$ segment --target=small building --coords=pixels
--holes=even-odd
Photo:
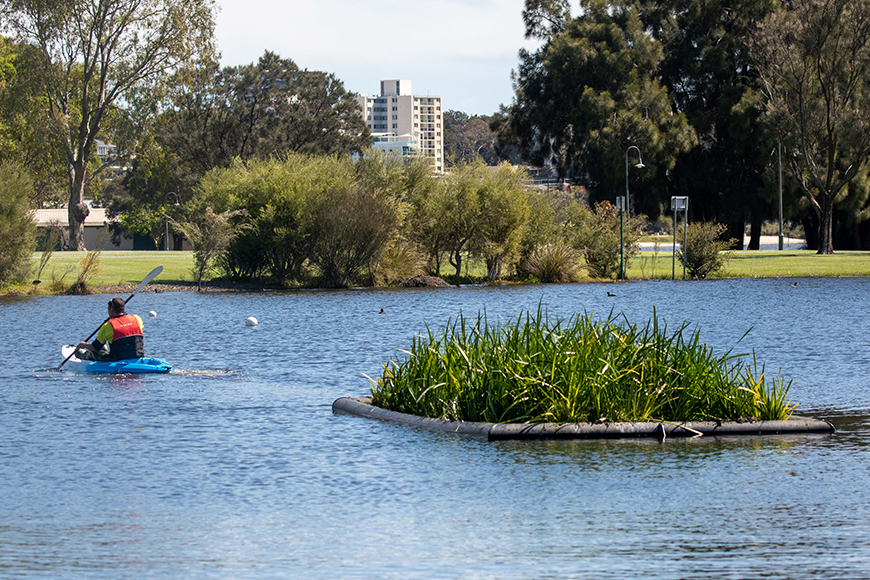
[[[119,250],[155,250],[154,242],[151,238],[137,234],[120,236],[115,244],[112,239],[111,231],[106,228],[114,221],[107,217],[105,208],[90,207],[84,225],[84,241],[86,249],[91,250],[96,248],[98,240],[104,237],[102,249],[106,251]],[[59,209],[44,209],[32,210],[38,238],[43,240],[51,226],[60,226],[66,234],[68,231],[69,218],[67,208]],[[180,248],[172,249],[191,250],[192,248],[188,241],[184,240]]]
[[[107,217],[105,208],[97,208],[91,207],[89,213],[84,222],[84,239],[85,247],[89,250],[95,249],[102,234],[105,238],[102,250],[134,250],[134,239],[121,237],[119,245],[115,245],[112,241],[110,233],[106,229],[110,221]],[[38,237],[43,238],[51,227],[60,227],[68,233],[69,220],[68,211],[65,207],[59,209],[40,209],[32,211],[38,232]]]

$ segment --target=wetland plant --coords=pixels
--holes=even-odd
[[[591,314],[576,315],[568,320],[550,320],[540,306],[536,314],[524,313],[513,322],[490,326],[484,313],[472,321],[461,316],[440,331],[417,336],[403,358],[385,363],[382,375],[372,382],[373,404],[386,409],[438,419],[489,422],[574,422],[738,420],[742,419],[787,420],[795,407],[787,397],[790,385],[779,376],[769,380],[752,353],[716,355],[686,323],[672,333],[655,316],[643,328],[611,313],[606,319],[595,321]]]

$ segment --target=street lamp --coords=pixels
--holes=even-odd
[[[627,219],[630,226],[630,209],[629,186],[629,152],[633,149],[637,151],[638,161],[634,167],[640,169],[646,166],[643,163],[640,149],[636,146],[632,145],[626,149],[625,158],[626,163],[625,167],[626,185],[626,192],[624,200],[624,213],[627,212]],[[625,279],[625,265],[621,257],[620,276],[620,279]],[[624,254],[624,245],[621,238],[621,256]]]
[[[180,206],[178,195],[174,192],[168,192],[165,198],[167,203],[169,203],[171,199],[173,200],[172,205],[176,206]],[[169,249],[169,217],[167,213],[165,216],[166,231],[165,242],[165,250],[168,251]]]
[[[634,166],[639,169],[646,167],[643,163],[640,149],[636,146],[632,145],[626,149],[625,157],[626,165],[625,163],[626,187],[626,211],[628,211],[628,218],[630,222],[630,209],[629,186],[629,151],[633,149],[637,151],[638,161]]]
[[[782,174],[781,151],[781,140],[778,144],[778,155],[779,177],[778,187],[779,201],[779,225],[778,248],[779,251],[783,251],[784,247],[783,230],[783,213],[782,190]]]

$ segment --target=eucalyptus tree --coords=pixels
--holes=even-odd
[[[624,176],[624,159],[627,148],[633,144],[641,148],[647,168],[642,179],[663,182],[679,156],[697,143],[695,133],[682,113],[676,112],[668,90],[657,78],[657,70],[664,56],[661,44],[651,37],[634,6],[623,6],[599,0],[582,2],[583,13],[571,18],[563,9],[563,3],[555,2],[546,26],[531,24],[528,30],[531,35],[543,36],[544,44],[535,52],[521,51],[519,68],[515,75],[515,99],[498,125],[500,142],[518,145],[524,157],[535,163],[553,165],[562,174],[584,180],[592,187],[594,198],[611,198],[620,191]],[[656,201],[644,195],[647,204],[657,207]]]
[[[754,38],[753,48],[768,101],[767,115],[783,137],[791,172],[818,220],[819,254],[833,254],[833,219],[835,207],[845,199],[850,184],[864,171],[870,155],[870,119],[866,116],[870,105],[870,0],[795,0],[763,22]]]
[[[31,205],[40,208],[58,206],[69,197],[64,184],[64,156],[59,141],[53,138],[48,118],[42,112],[42,102],[39,79],[42,64],[37,47],[0,36],[0,162],[16,163],[24,167],[32,178]]]
[[[147,94],[161,84],[179,64],[198,56],[206,57],[213,53],[214,0],[0,0],[0,14],[6,29],[38,49],[42,60],[41,89],[46,114],[64,150],[69,194],[69,244],[71,249],[84,249],[83,224],[89,210],[83,202],[84,187],[101,171],[90,166],[97,138],[113,116],[135,115],[142,111],[123,110],[136,98],[136,93]]]
[[[496,136],[489,126],[490,119],[486,116],[470,115],[463,112],[449,110],[444,112],[443,118],[444,124],[444,142],[445,156],[451,166],[459,163],[473,161],[478,158],[482,159],[489,165],[497,165],[498,157],[495,151],[495,144]]]
[[[180,72],[161,121],[160,140],[178,156],[181,163],[196,175],[203,175],[214,167],[227,167],[236,159],[261,159],[293,153],[316,155],[348,154],[361,151],[370,145],[370,134],[353,96],[332,73],[300,69],[292,60],[268,51],[255,63],[221,68],[214,64]]]
[[[753,234],[750,244],[757,242],[762,221],[774,216],[775,180],[766,177],[775,174],[774,158],[775,138],[762,116],[764,100],[749,45],[750,34],[780,3],[776,0],[639,0],[636,4],[648,33],[662,45],[664,52],[657,74],[672,96],[675,110],[683,113],[698,136],[698,145],[680,156],[669,176],[674,193],[692,196],[691,207],[696,219],[715,220],[729,224],[730,237],[742,239],[745,222],[751,222]]]

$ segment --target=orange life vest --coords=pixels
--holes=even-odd
[[[144,349],[143,332],[139,320],[136,316],[130,314],[126,314],[121,316],[108,319],[113,331],[113,338],[111,342],[111,358],[114,360],[137,358],[144,356]]]

